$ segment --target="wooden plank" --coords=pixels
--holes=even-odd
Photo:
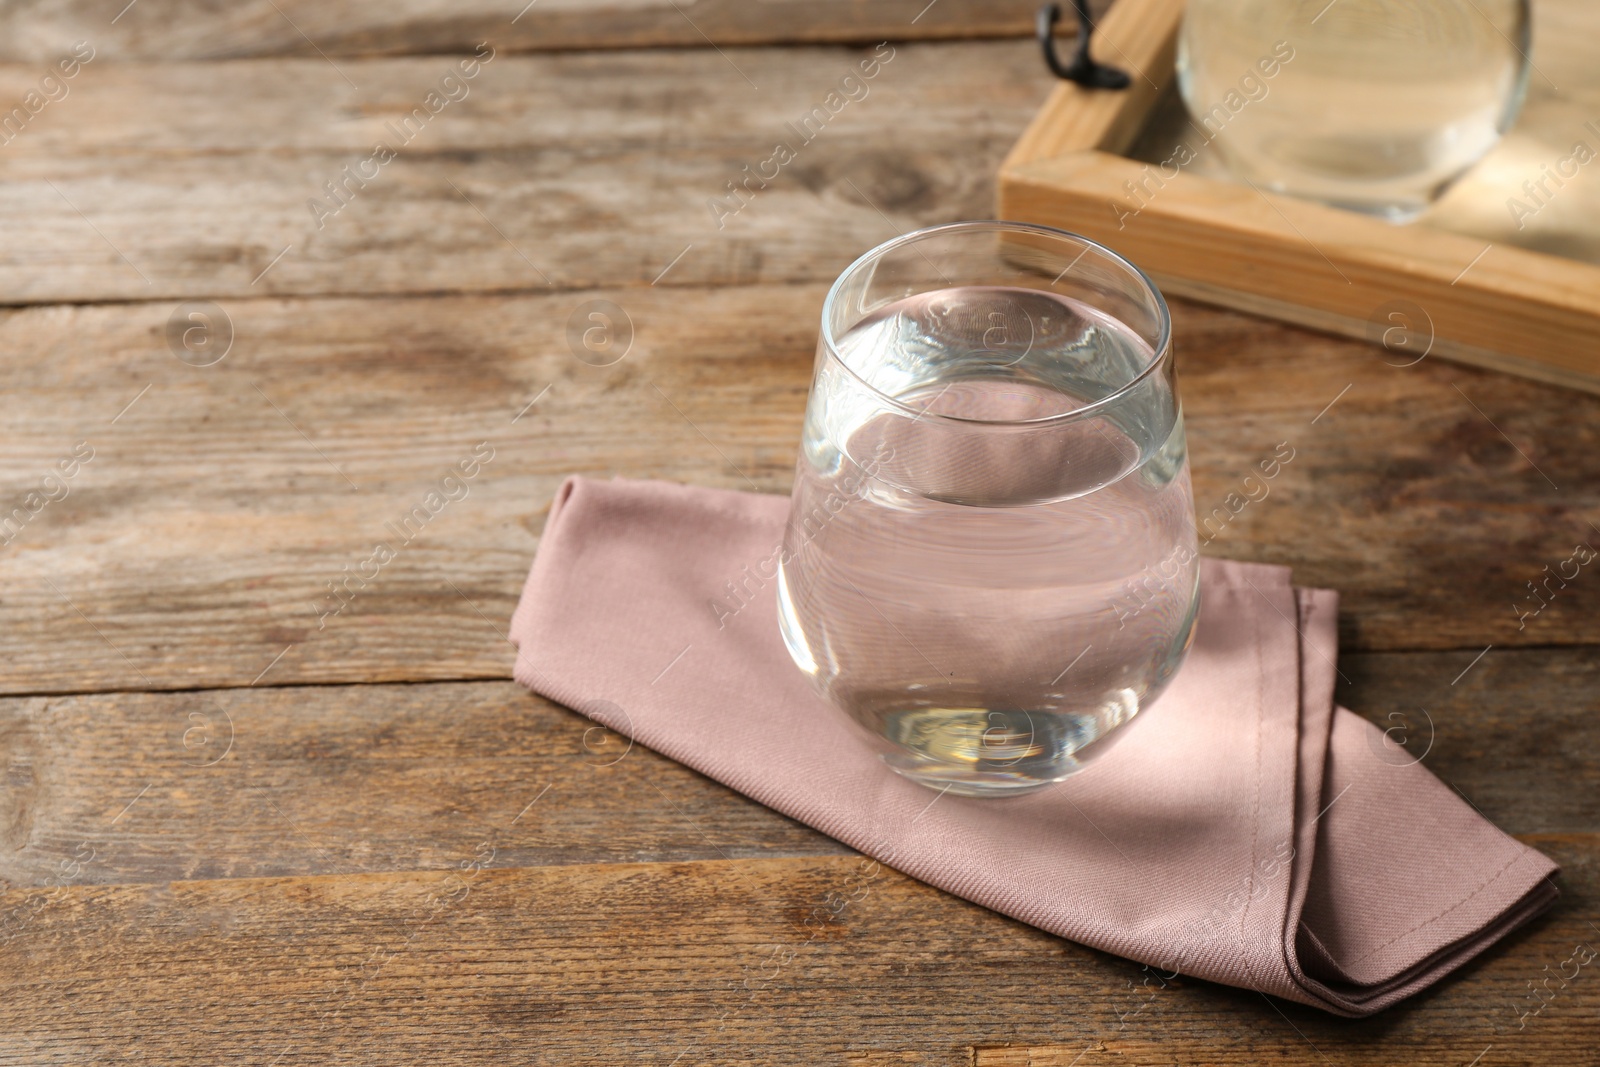
[[[0,152],[0,187],[12,208],[0,261],[0,303],[565,288],[623,284],[717,284],[830,279],[861,251],[900,232],[949,218],[991,215],[996,166],[1050,86],[1027,42],[974,42],[853,49],[714,50],[526,56],[498,53],[468,81],[455,76],[433,115],[424,104],[461,61],[458,56],[347,61],[337,71],[319,59],[144,65],[91,62],[72,80],[67,98],[47,105]],[[21,97],[39,82],[35,66],[0,69],[0,101]]]
[[[121,156],[177,157],[288,156],[337,156],[340,165],[295,192],[310,196],[345,163],[356,163],[379,140],[402,141],[410,115],[412,142],[396,145],[402,156],[527,155],[544,152],[591,153],[607,149],[692,149],[733,165],[723,179],[742,176],[743,150],[769,152],[773,137],[782,137],[832,90],[842,95],[823,122],[812,121],[813,150],[840,134],[900,130],[908,143],[955,122],[965,143],[1014,134],[1051,87],[1042,69],[1019,69],[1032,46],[1019,42],[954,42],[852,47],[726,49],[760,78],[757,92],[715,51],[649,50],[599,54],[518,55],[507,52],[353,60],[343,66],[357,84],[354,88],[320,60],[267,59],[226,62],[88,62],[66,83],[67,97],[47,104],[3,145],[0,161],[82,158],[113,168]],[[40,69],[28,64],[0,63],[0,102],[38,88]],[[424,121],[411,114],[448,74],[452,99]],[[849,74],[861,84],[853,94],[838,85]]]
[[[509,682],[414,685],[290,688],[16,699],[0,702],[0,750],[5,752],[8,788],[0,797],[0,884],[42,886],[81,883],[151,882],[455,868],[463,840],[494,837],[494,867],[842,855],[847,848]]]
[[[508,682],[273,688],[0,700],[0,744],[8,787],[0,798],[0,884],[16,887],[447,869],[459,863],[462,839],[493,835],[496,867],[836,855],[844,847]],[[1503,829],[1522,834],[1580,833],[1600,830],[1600,770],[1587,755],[1600,748],[1600,658],[1587,649],[1492,652],[1455,685],[1464,656],[1450,653],[1351,654],[1341,657],[1341,700],[1370,717],[1406,747],[1382,752],[1384,759],[1420,759]]]
[[[854,1063],[1070,1063],[1071,1057],[1021,1059],[1017,1046],[1095,1056],[1094,1062],[1463,1064],[1492,1044],[1490,1064],[1579,1062],[1591,1050],[1600,983],[1584,970],[1535,1016],[1524,1017],[1528,982],[1553,972],[1596,935],[1584,920],[1597,903],[1600,844],[1594,834],[1536,839],[1565,864],[1566,904],[1426,994],[1373,1019],[1356,1023],[1197,981],[1156,982],[1149,972],[1040,933],[853,857],[481,870],[497,839],[469,832],[459,839],[464,864],[457,871],[13,890],[0,895],[0,909],[29,921],[0,945],[0,1056],[34,1066],[106,1061],[131,1048],[162,1064],[426,1061],[450,1065],[540,1061],[608,1065],[624,1060],[815,1065]]]
[[[652,477],[780,493],[789,489],[823,285],[700,291],[645,289],[514,297],[226,302],[235,340],[224,360],[205,368],[178,361],[166,342],[171,303],[23,309],[0,316],[0,341],[13,356],[0,370],[0,515],[23,519],[0,554],[0,638],[7,693],[508,676],[512,653],[502,639],[553,493],[566,473]],[[1340,589],[1346,649],[1464,649],[1463,662],[1485,646],[1600,644],[1600,583],[1585,565],[1561,588],[1576,542],[1595,543],[1600,488],[1600,399],[1424,360],[1411,368],[1386,365],[1383,350],[1177,302],[1176,334],[1205,552],[1293,565],[1299,581]],[[580,362],[567,336],[592,300],[609,300],[632,316],[632,349],[611,367]],[[398,525],[482,446],[494,457],[424,524]],[[69,480],[45,482],[80,444],[95,453]],[[1294,455],[1270,481],[1255,472],[1283,446]],[[398,553],[374,572],[370,560],[379,541]]]
[[[417,0],[401,5],[318,4],[304,0],[251,0],[219,7],[194,0],[141,0],[123,12],[84,0],[67,0],[44,9],[7,9],[0,16],[0,58],[13,61],[49,61],[76,39],[90,40],[106,56],[131,60],[232,59],[269,56],[330,57],[468,52],[485,39],[508,51],[777,44],[853,43],[948,38],[1032,37],[1033,0],[815,0],[753,4],[739,0],[556,0],[485,2],[481,0]],[[1070,18],[1060,31],[1072,33]]]

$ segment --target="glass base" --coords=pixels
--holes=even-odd
[[[1078,714],[989,707],[910,707],[872,716],[883,760],[894,771],[932,789],[968,796],[1001,796],[1029,792],[1062,780],[1080,769],[1084,761],[1080,754],[1138,711],[1137,694],[1124,689],[1103,708]]]
[[[959,776],[942,769],[921,769],[897,766],[890,756],[884,755],[884,762],[902,776],[939,793],[948,793],[959,796],[987,798],[999,798],[1029,794],[1056,783],[1066,776],[1049,779],[1033,779],[1024,777],[1004,778],[989,776],[978,778]]]
[[[1342,200],[1335,198],[1326,198],[1321,201],[1329,206],[1376,218],[1394,225],[1402,225],[1412,222],[1422,214],[1431,204],[1425,201],[1375,202]]]
[[[1149,686],[1142,692],[1127,687],[1102,693],[1096,706],[1075,711],[973,705],[925,699],[907,703],[920,686],[872,695],[857,693],[848,709],[834,705],[876,750],[884,764],[900,775],[937,792],[972,797],[998,798],[1027,794],[1067,779],[1108,750],[1126,723],[1159,696],[1182,663],[1193,640],[1200,601],[1197,571],[1187,610],[1168,655],[1157,665]],[[779,630],[792,658],[816,684],[819,670],[794,614],[784,571],[780,566],[777,601]],[[819,684],[819,694],[828,699],[831,695]]]

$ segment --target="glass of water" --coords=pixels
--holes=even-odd
[[[1528,76],[1530,27],[1528,0],[1189,0],[1179,38],[1177,69],[1180,91],[1202,145],[1214,145],[1232,172],[1264,187],[1403,223],[1416,216],[1495,145],[1520,110]]]
[[[886,242],[845,269],[827,297],[779,572],[779,623],[791,656],[820,694],[860,726],[891,768],[930,787],[978,797],[1013,794],[1063,779],[1160,694],[1187,652],[1198,601],[1198,557],[1184,430],[1172,366],[1169,311],[1153,283],[1125,258],[1085,238],[1038,225],[969,221],[923,230]]]

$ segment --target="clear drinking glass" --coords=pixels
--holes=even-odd
[[[1158,697],[1187,652],[1197,605],[1197,546],[1183,425],[1172,367],[1168,310],[1154,284],[1130,262],[1088,239],[1038,225],[970,221],[927,229],[884,243],[846,268],[827,296],[781,563],[778,597],[781,629],[792,657],[824,697],[858,723],[894,770],[934,788],[970,795],[1001,795],[1036,788],[1076,771],[1104,737]]]
[[[1179,39],[1177,68],[1180,90],[1198,134],[1216,148],[1231,171],[1262,186],[1397,221],[1412,219],[1494,146],[1520,110],[1528,76],[1530,27],[1528,0],[1189,0]]]

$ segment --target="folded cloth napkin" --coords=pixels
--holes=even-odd
[[[785,498],[648,482],[569,479],[558,492],[511,628],[520,683],[920,880],[1060,936],[1165,969],[1269,993],[1352,1017],[1371,1014],[1439,979],[1554,902],[1553,862],[1492,826],[1362,717],[1333,705],[1336,594],[1292,587],[1286,567],[1204,560],[1200,619],[1188,660],[1161,699],[1120,731],[1124,737],[1081,772],[1057,785],[1013,799],[972,799],[936,794],[886,769],[841,714],[823,703],[788,657],[777,628],[773,571],[788,506]]]

